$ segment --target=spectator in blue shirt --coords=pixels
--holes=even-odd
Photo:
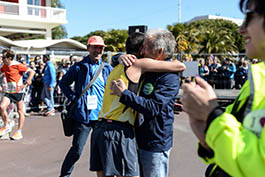
[[[50,59],[50,56],[48,55],[44,55],[43,58],[43,62],[47,64],[46,65],[44,71],[43,81],[44,85],[42,92],[42,98],[47,107],[47,111],[44,114],[44,116],[50,116],[54,115],[55,110],[54,107],[54,98],[53,96],[54,90],[56,83],[56,69],[54,65]]]
[[[98,119],[98,115],[101,108],[103,99],[104,91],[107,79],[113,67],[106,63],[105,63],[104,67],[99,75],[91,87],[86,92],[78,101],[73,113],[72,117],[74,121],[73,130],[73,138],[72,145],[66,156],[62,165],[60,177],[69,177],[71,174],[75,164],[79,159],[82,153],[84,147],[86,143],[90,132],[93,127]],[[67,98],[68,100],[73,101],[76,97],[80,96],[84,88],[89,84],[100,65],[103,62],[102,57],[104,50],[105,46],[104,41],[100,36],[93,36],[88,39],[87,48],[89,55],[83,58],[83,60],[72,65],[67,72],[62,78],[59,83],[61,90]],[[93,98],[94,100],[93,104],[96,104],[96,109],[88,107],[89,100]],[[74,88],[72,91],[71,86],[74,82]]]
[[[234,80],[234,76],[236,72],[236,67],[234,63],[231,58],[226,58],[225,60],[224,71],[225,81],[224,88],[227,89],[231,89],[232,87],[232,81]]]

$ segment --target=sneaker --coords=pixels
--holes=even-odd
[[[48,111],[43,115],[45,116],[54,116],[55,114],[55,109],[51,109],[53,110]]]
[[[29,117],[30,115],[30,113],[24,113],[25,118],[26,117]]]
[[[10,136],[9,133],[6,134],[0,137],[0,140],[10,140]]]
[[[16,131],[12,137],[9,137],[13,140],[19,140],[23,138],[21,131]]]
[[[6,134],[11,132],[12,128],[9,126],[5,126],[1,128],[0,131],[0,136],[2,136]]]

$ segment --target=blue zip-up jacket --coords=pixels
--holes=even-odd
[[[59,85],[62,91],[67,98],[71,101],[72,101],[76,98],[74,97],[81,95],[81,94],[85,87],[89,84],[90,80],[92,80],[93,76],[93,71],[92,66],[93,68],[96,64],[90,61],[89,56],[87,56],[81,61],[77,63],[70,67],[68,71],[62,78],[59,83]],[[97,89],[94,85],[97,84],[97,80],[100,79],[101,76],[99,76],[91,88],[79,99],[73,113],[73,118],[77,121],[84,123],[89,123],[89,120],[97,120],[99,110],[101,109],[103,96],[103,91],[101,96],[96,94],[95,93]],[[92,111],[87,109],[87,95],[91,95],[93,94],[97,95],[98,101],[98,107],[97,109]],[[105,86],[109,75],[112,70],[112,66],[107,63],[105,63],[103,70],[102,68],[102,77],[104,81]],[[74,86],[74,90],[70,89],[73,82],[75,82]],[[100,65],[102,61],[101,61],[96,65]]]
[[[53,63],[51,62],[53,61],[48,61],[46,64],[44,72],[43,80],[44,84],[48,85],[50,88],[55,87],[56,83],[56,69]]]
[[[177,73],[146,73],[144,78],[144,82],[142,85],[139,96],[128,90],[125,90],[120,98],[120,102],[124,104],[129,106],[138,112],[138,117],[135,128],[136,132],[136,136],[137,142],[139,148],[148,151],[156,152],[167,151],[172,147],[173,143],[173,131],[174,113],[173,108],[179,89],[179,78]],[[143,117],[145,122],[137,126],[137,123],[142,121],[139,117]]]
[[[234,63],[233,62],[230,66],[226,65],[226,67],[228,67],[226,71],[225,72],[225,76],[230,79],[234,79],[234,76],[236,72],[236,67]]]

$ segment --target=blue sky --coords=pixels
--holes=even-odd
[[[152,28],[166,28],[167,25],[172,25],[178,21],[178,0],[98,0],[94,1],[86,0],[61,0],[62,3],[67,11],[67,18],[68,22],[65,26],[67,30],[69,38],[75,36],[83,36],[93,31],[100,30],[107,31],[113,29],[128,29],[128,26],[139,25],[147,25],[149,29]],[[240,12],[238,4],[239,0],[181,0],[182,12],[182,22],[188,21],[194,17],[197,16],[210,14],[243,19],[244,15]]]

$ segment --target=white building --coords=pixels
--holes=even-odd
[[[77,54],[81,55],[86,52],[86,45],[82,44],[79,42],[69,39],[56,40],[52,40],[52,29],[60,25],[67,24],[66,13],[66,9],[58,8],[51,8],[51,0],[0,0],[0,51],[5,48],[9,48],[13,50],[18,54],[33,56],[36,55],[50,54],[53,56],[70,55]],[[33,36],[45,36],[45,39],[31,40],[24,40],[25,34],[29,37]]]
[[[2,36],[11,39],[15,37],[15,35],[23,34],[27,33],[33,35],[45,35],[45,39],[51,39],[51,32],[52,28],[56,27],[63,24],[67,24],[66,15],[66,10],[59,8],[51,8],[51,0],[0,0],[0,36]]]
[[[199,20],[212,19],[220,19],[227,20],[231,21],[235,23],[239,26],[241,26],[243,22],[243,20],[241,19],[239,19],[227,17],[212,15],[205,15],[203,16],[197,16],[193,18],[189,21],[186,23],[191,23],[191,22]]]

